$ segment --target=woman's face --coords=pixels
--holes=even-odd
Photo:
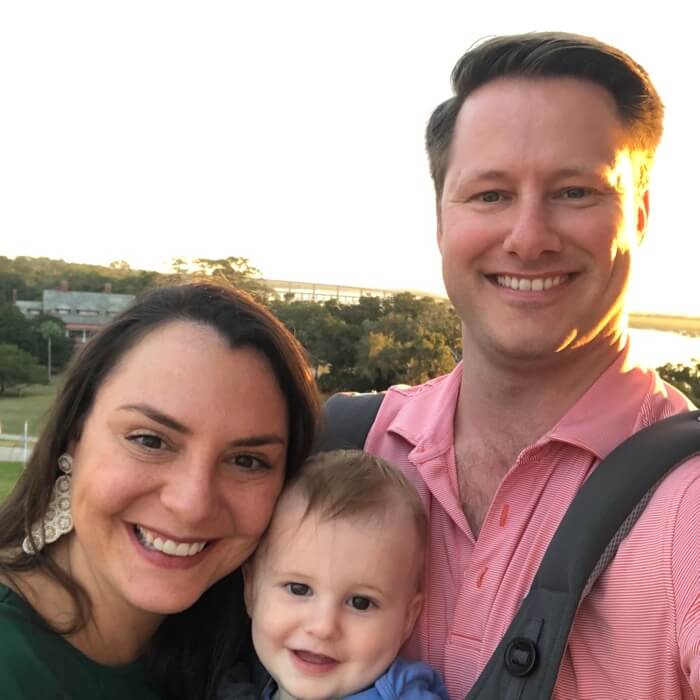
[[[72,444],[73,464],[72,507],[75,529],[65,543],[72,573],[85,586],[96,609],[115,614],[132,609],[159,614],[175,613],[192,605],[211,585],[236,568],[249,556],[267,525],[283,482],[288,438],[287,404],[266,357],[252,348],[232,349],[211,326],[176,320],[150,332],[122,358],[99,389],[79,440]]]

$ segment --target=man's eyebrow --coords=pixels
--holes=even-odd
[[[507,172],[502,170],[488,169],[490,170],[463,171],[458,178],[458,182],[474,180],[497,180],[507,178]]]
[[[509,174],[505,170],[489,169],[487,170],[479,170],[471,172],[467,171],[460,174],[459,181],[470,180],[499,180],[508,178]],[[552,175],[556,178],[571,177],[590,175],[599,175],[600,173],[595,169],[583,167],[568,167],[556,170]]]
[[[148,404],[140,403],[136,404],[126,404],[119,407],[120,410],[126,410],[139,412],[148,418],[180,433],[185,434],[190,434],[191,430],[173,417],[168,415]]]
[[[553,175],[558,178],[587,176],[600,176],[600,172],[595,169],[581,167],[579,168],[564,168],[557,170]]]

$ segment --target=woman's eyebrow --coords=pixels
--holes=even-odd
[[[119,407],[120,410],[124,410],[135,411],[160,424],[182,434],[188,435],[192,433],[192,430],[171,416],[168,415],[148,404],[140,403],[136,404],[126,404]],[[286,445],[286,440],[282,435],[271,433],[265,434],[248,436],[231,441],[229,445],[233,447],[252,447],[273,444],[277,444]]]
[[[286,445],[286,441],[283,436],[276,434],[264,434],[262,435],[246,437],[231,441],[229,445],[233,447],[248,446],[252,447],[270,444],[277,444]]]
[[[152,406],[142,403],[137,404],[128,404],[120,406],[119,409],[139,412],[148,418],[180,433],[189,435],[192,431],[173,417],[166,414]]]

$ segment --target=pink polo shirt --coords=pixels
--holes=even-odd
[[[453,442],[453,421],[461,380],[461,364],[450,374],[416,387],[389,390],[364,448],[397,464],[415,482],[430,517],[430,540],[425,582],[426,605],[405,650],[408,656],[422,659],[441,671],[452,700],[462,700],[486,664],[529,589],[547,545],[579,487],[603,457],[628,436],[655,421],[688,408],[686,399],[652,372],[628,365],[623,353],[550,432],[522,451],[500,484],[476,542],[462,512],[458,493]],[[700,457],[688,460],[663,481],[617,555],[579,609],[553,697],[557,700],[668,700],[700,698]]]

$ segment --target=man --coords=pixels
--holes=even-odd
[[[579,487],[603,457],[632,433],[659,419],[689,408],[685,399],[651,372],[634,366],[628,359],[625,300],[632,264],[645,231],[649,207],[648,174],[662,130],[663,106],[645,71],[621,51],[592,39],[568,34],[541,33],[491,39],[467,52],[453,69],[454,96],[436,109],[427,128],[427,146],[436,193],[437,233],[446,288],[463,325],[463,362],[450,374],[418,387],[389,390],[364,448],[399,465],[417,485],[429,512],[431,533],[426,605],[406,651],[442,670],[451,698],[463,698],[482,670],[525,596],[547,545]],[[554,693],[557,700],[700,698],[700,459],[687,461],[666,478],[608,568],[580,607]]]

